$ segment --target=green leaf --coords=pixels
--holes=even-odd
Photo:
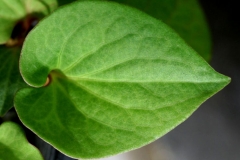
[[[147,144],[162,136],[182,122],[196,110],[198,106],[229,83],[229,78],[216,72],[192,49],[173,31],[161,22],[137,10],[116,3],[104,2],[76,2],[58,10],[44,20],[29,34],[24,44],[20,60],[20,71],[26,82],[30,85],[38,88],[31,87],[20,90],[16,95],[14,102],[21,121],[34,132],[53,146],[69,156],[77,158],[99,158],[135,149]],[[51,81],[49,85],[42,87],[49,75]]]
[[[18,21],[22,20],[28,16],[30,15],[34,17],[37,17],[42,18],[50,13],[57,8],[57,0],[1,0],[0,3],[0,44],[4,44],[5,43],[10,39],[13,29]]]
[[[6,122],[0,125],[0,160],[43,160],[43,159],[40,153],[34,146],[30,145],[25,137],[23,130],[16,124],[12,122]]]
[[[162,21],[171,27],[198,53],[207,61],[209,61],[211,57],[211,40],[209,30],[202,10],[197,0],[150,0],[152,1],[146,0],[111,0],[113,1],[131,6],[136,8],[147,13],[152,16]],[[106,0],[101,0],[104,1]]]
[[[19,63],[20,48],[16,47],[12,48],[8,48],[0,45],[0,65],[1,63],[0,70],[0,116],[3,116],[12,106],[13,108],[13,98],[17,90],[19,89],[27,86],[26,84],[23,80],[19,72],[19,66],[18,61]]]

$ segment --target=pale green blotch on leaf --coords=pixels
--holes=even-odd
[[[43,159],[40,153],[35,147],[28,143],[28,142],[24,134],[24,131],[16,124],[12,122],[5,122],[0,125],[0,160],[43,160]]]
[[[40,137],[68,156],[76,158],[98,158],[112,155],[138,148],[151,142],[164,135],[191,115],[197,108],[202,103],[229,83],[230,79],[216,72],[170,28],[163,23],[138,10],[112,2],[76,2],[58,10],[42,21],[32,31],[26,39],[23,48],[20,60],[20,70],[24,79],[31,87],[20,90],[16,95],[14,103],[18,114],[22,122]],[[51,80],[50,84],[44,87],[48,74]]]
[[[4,115],[12,106],[13,108],[13,98],[17,90],[19,89],[27,86],[25,82],[23,80],[19,72],[19,63],[18,65],[20,53],[20,48],[18,47],[13,47],[7,48],[6,46],[0,45],[0,94],[0,117]]]
[[[56,9],[58,5],[57,0],[0,0],[0,44],[4,44],[5,43],[10,39],[13,29],[14,28],[18,21],[22,20],[28,16],[32,16],[36,18],[41,18],[49,14],[54,10]]]

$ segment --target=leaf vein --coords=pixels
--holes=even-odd
[[[100,46],[98,48],[87,53],[83,56],[81,57],[71,64],[66,68],[62,71],[66,72],[70,70],[75,67],[83,60],[96,53],[101,49],[106,46],[117,42],[118,41],[119,41],[125,38],[130,35],[134,35],[132,34],[127,34],[125,35],[120,38],[114,40],[105,44],[100,44]]]
[[[58,69],[61,65],[62,59],[63,50],[65,49],[66,45],[66,44],[71,37],[75,35],[76,32],[80,29],[81,29],[86,26],[90,24],[91,23],[93,22],[91,21],[90,21],[85,24],[79,27],[78,27],[72,32],[67,36],[62,45],[59,53],[58,60],[58,65],[57,63]]]
[[[74,102],[74,100],[72,100],[72,99],[68,94],[68,92],[67,94],[63,86],[61,85],[63,84],[58,83],[60,84],[59,86],[65,95],[66,97],[67,95],[68,99],[70,99],[74,107],[79,111],[86,117],[95,121],[101,124],[109,127],[113,129],[120,129],[129,131],[129,129],[124,128],[120,127],[122,128],[117,128],[117,126],[113,126],[109,124],[107,124],[102,121],[90,116],[91,115],[88,115],[78,107],[77,106]],[[83,89],[82,86],[81,88]]]

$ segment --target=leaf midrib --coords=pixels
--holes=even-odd
[[[172,84],[177,83],[175,84],[184,83],[188,83],[199,84],[204,83],[202,84],[211,83],[225,83],[229,81],[230,79],[229,77],[227,81],[227,77],[224,79],[218,80],[212,81],[214,80],[208,81],[186,81],[188,80],[183,81],[171,80],[173,81],[167,80],[169,81],[160,80],[148,81],[134,80],[130,80],[126,79],[126,80],[113,79],[109,79],[93,78],[77,76],[67,76],[68,79],[72,81],[79,81],[96,82],[96,83],[99,82],[118,83],[159,83],[168,84]]]
[[[176,102],[176,104],[172,104],[168,106],[162,106],[158,108],[150,109],[144,109],[140,108],[142,109],[135,107],[127,108],[120,104],[115,102],[116,101],[111,101],[111,100],[97,93],[90,89],[89,89],[83,85],[79,84],[76,84],[77,86],[90,94],[104,101],[114,105],[114,106],[121,107],[119,108],[123,109],[130,115],[127,110],[133,110],[131,109],[142,110],[156,110],[158,109],[171,107],[179,103],[182,103],[189,100],[197,97],[198,96],[190,97],[180,102]],[[154,96],[156,96],[155,94]],[[152,94],[153,96],[153,93]],[[70,97],[69,98],[70,100]]]

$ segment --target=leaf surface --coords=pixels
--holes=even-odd
[[[3,116],[12,106],[13,108],[13,98],[17,90],[19,89],[27,86],[25,82],[23,80],[19,72],[19,66],[18,61],[19,63],[20,48],[18,47],[8,48],[2,45],[0,45],[0,65],[1,63],[0,70],[0,116]]]
[[[108,156],[138,148],[155,140],[169,131],[182,122],[196,110],[198,106],[229,83],[229,78],[216,72],[172,30],[163,23],[137,10],[111,2],[77,2],[58,10],[44,20],[29,34],[24,44],[20,60],[20,71],[26,82],[33,87],[20,90],[16,95],[15,100],[16,109],[22,122],[39,136],[67,155],[76,158],[98,158]],[[51,81],[49,85],[43,87],[49,74]]]
[[[43,159],[40,153],[34,146],[30,145],[25,137],[23,130],[16,124],[12,122],[4,122],[4,123],[0,125],[0,160],[43,160]]]
[[[41,18],[49,14],[54,10],[57,8],[57,0],[1,0],[0,3],[0,44],[3,44],[7,42],[10,38],[14,27],[17,23],[19,21],[25,18],[30,15],[35,16]]]
[[[200,4],[199,6],[198,0],[111,0],[113,1],[131,6],[140,10],[162,21],[171,27],[199,54],[207,61],[210,61],[211,55],[211,40],[209,30],[202,10]],[[101,1],[107,1],[103,0]]]

